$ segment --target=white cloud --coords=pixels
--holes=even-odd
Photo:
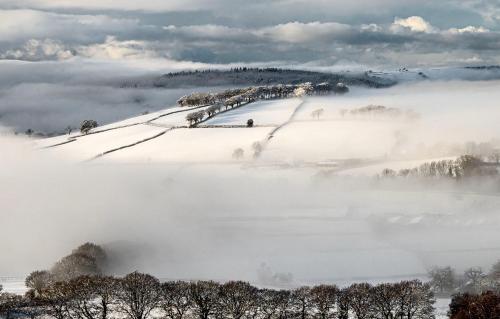
[[[119,41],[114,37],[110,36],[109,35],[104,43],[94,44],[86,46],[81,46],[76,49],[79,55],[86,57],[100,59],[140,59],[157,58],[158,56],[157,52],[148,48],[148,42],[132,40],[124,41]]]
[[[379,32],[383,31],[383,28],[381,26],[371,23],[373,24],[362,24],[360,28],[363,31],[375,32]]]
[[[273,39],[275,40],[293,43],[299,43],[310,42],[321,39],[343,35],[351,30],[351,26],[344,24],[331,22],[327,23],[313,22],[309,23],[291,22],[261,29],[256,31],[255,34]]]
[[[403,28],[408,29],[413,32],[417,32],[432,33],[438,30],[420,16],[412,16],[407,18],[395,18],[394,22],[392,26],[393,30],[397,31]]]
[[[50,39],[39,40],[35,39],[30,39],[24,44],[22,48],[18,49],[7,50],[5,53],[0,54],[0,58],[5,59],[28,60],[54,59],[61,60],[67,59],[73,57],[73,53],[71,50],[67,49],[65,45],[59,41]]]
[[[468,27],[460,28],[452,28],[448,30],[448,31],[452,33],[456,33],[460,34],[463,33],[486,33],[491,31],[481,26],[480,27],[470,26],[466,26]]]
[[[64,14],[34,10],[22,10],[0,10],[0,39],[4,41],[19,41],[23,42],[35,38],[55,38],[68,41],[90,41],[106,34],[119,33],[129,31],[138,27],[138,19],[121,19],[115,18],[105,15],[90,15]]]

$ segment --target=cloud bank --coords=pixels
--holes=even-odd
[[[247,2],[218,0],[208,3],[194,0],[186,2],[170,1],[124,1],[118,6],[113,1],[29,1],[4,2],[0,7],[0,58],[28,60],[60,60],[75,57],[118,59],[157,58],[212,63],[261,62],[284,61],[291,63],[315,62],[319,64],[351,61],[371,65],[441,65],[444,51],[448,56],[444,63],[462,63],[465,57],[477,56],[485,63],[498,63],[496,52],[500,38],[494,15],[485,13],[492,7],[478,1],[444,1],[437,4],[427,1],[409,1],[403,6],[399,1],[383,0],[351,3],[343,0],[306,2],[301,0],[270,2],[264,1]],[[367,17],[366,12],[371,10],[373,14]],[[463,18],[456,21],[455,16]],[[250,23],[249,17],[256,21]]]
[[[106,87],[127,77],[158,75],[167,71],[201,68],[227,68],[234,65],[293,67],[330,70],[334,68],[396,70],[402,67],[430,67],[454,65],[487,65],[500,63],[498,54],[500,39],[496,2],[476,0],[460,1],[411,1],[381,0],[373,1],[321,0],[245,1],[241,0],[189,1],[117,1],[7,0],[0,4],[0,83],[0,122],[23,131],[29,128],[51,132],[59,131],[68,125],[75,125],[87,116],[107,122],[167,106],[175,100],[172,92],[117,90]],[[57,112],[62,114],[60,122],[54,119]]]

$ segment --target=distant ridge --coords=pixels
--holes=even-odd
[[[210,69],[206,70],[186,71],[165,74],[152,79],[128,80],[122,83],[120,87],[146,87],[169,88],[210,86],[229,86],[250,85],[261,86],[275,84],[295,84],[307,82],[318,83],[325,82],[329,82],[333,84],[341,82],[351,86],[362,86],[378,88],[389,87],[398,83],[395,80],[372,74],[366,73],[331,73],[310,71],[273,68],[250,68],[242,67],[229,70],[216,70]]]
[[[500,69],[500,65],[484,65],[480,66],[469,66],[465,67],[465,69],[480,70],[498,70]]]

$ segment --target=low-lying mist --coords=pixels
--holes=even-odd
[[[162,61],[95,61],[75,58],[68,61],[25,62],[21,61],[0,61],[0,71],[3,75],[0,79],[0,123],[21,134],[29,129],[45,135],[62,134],[68,126],[75,128],[85,119],[95,119],[101,125],[136,116],[146,112],[158,111],[175,105],[178,98],[195,90],[212,91],[222,89],[212,87],[168,89],[152,89],[122,88],[121,86],[125,80],[157,77],[163,73],[206,66],[190,62]]]
[[[430,266],[451,264],[459,269],[473,265],[488,266],[500,257],[498,228],[500,224],[498,192],[483,193],[457,186],[455,182],[443,183],[436,187],[430,182],[415,183],[409,187],[400,181],[382,183],[368,177],[324,176],[311,169],[286,170],[267,168],[243,169],[239,164],[128,164],[70,163],[52,154],[33,150],[29,140],[4,136],[0,140],[1,147],[0,168],[1,219],[0,224],[0,276],[22,276],[34,269],[46,269],[81,243],[89,241],[101,244],[122,260],[114,270],[117,274],[138,270],[173,279],[240,279],[270,285],[269,278],[286,278],[286,283],[344,282],[363,279],[378,280],[406,277],[422,277]]]

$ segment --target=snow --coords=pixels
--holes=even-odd
[[[352,159],[360,160],[372,166],[369,162],[385,160],[427,158],[461,155],[450,151],[420,154],[421,149],[429,149],[444,143],[460,145],[469,140],[488,141],[500,135],[496,120],[500,113],[491,95],[495,86],[491,83],[474,82],[466,86],[462,83],[422,83],[399,85],[393,88],[381,90],[354,88],[347,95],[298,98],[255,102],[217,115],[201,125],[245,125],[248,119],[252,118],[256,126],[277,126],[286,123],[294,113],[293,121],[280,128],[265,146],[259,163],[293,163],[306,162],[329,165]],[[150,159],[154,161],[187,161],[198,162],[218,160],[228,160],[228,153],[232,153],[236,147],[242,147],[249,155],[251,142],[265,140],[268,130],[264,132],[241,130],[219,131],[211,129],[197,128],[188,132],[173,130],[157,141],[150,141],[140,145],[139,150],[145,149],[149,152],[143,156],[127,149],[126,154],[135,154],[128,160],[122,155],[114,154],[112,158],[128,161]],[[77,137],[77,141],[58,146],[56,151],[72,158],[71,152],[80,153],[73,158],[92,157],[109,149],[129,144],[154,135],[168,128],[187,125],[185,117],[191,110],[178,107],[168,109],[100,127],[96,131],[112,128],[116,130],[78,137],[79,133],[37,141],[36,146],[40,148],[62,143]],[[411,121],[395,118],[362,118],[342,117],[338,111],[344,109],[351,110],[371,104],[397,108],[403,111],[413,111],[420,114],[420,120]],[[321,107],[324,111],[319,120],[312,118],[311,113]],[[166,156],[160,143],[164,143],[172,151]],[[148,126],[142,124],[123,128],[118,127],[152,121]],[[176,138],[187,139],[186,143],[172,140]],[[176,111],[184,111],[179,113],[158,117]],[[449,95],[450,86],[454,91],[453,97]],[[474,116],[480,114],[491,114],[491,116]],[[480,99],[482,104],[472,103]]]
[[[260,127],[252,128],[201,128],[193,129],[185,128],[175,129],[155,139],[131,148],[110,154],[103,157],[101,161],[134,162],[184,162],[182,163],[196,162],[233,161],[237,163],[232,157],[234,150],[241,147],[244,151],[244,159],[248,160],[252,158],[252,143],[261,141],[265,138],[272,128]]]
[[[449,318],[447,314],[448,310],[449,310],[449,306],[451,299],[447,298],[436,298],[436,302],[434,306],[435,308],[435,313],[436,319],[445,319]]]
[[[270,142],[264,153],[264,157],[271,160],[306,161],[316,161],[320,159],[341,159],[383,157],[391,151],[396,141],[395,132],[402,127],[397,123],[358,121],[346,121],[319,121],[293,122],[276,133],[274,138]]]
[[[209,120],[203,124],[212,125],[246,125],[247,119],[254,119],[254,125],[268,126],[271,125],[277,126],[285,122],[289,119],[296,107],[302,103],[302,99],[297,98],[285,99],[254,102],[231,111],[223,113]]]
[[[78,239],[97,238],[103,242],[127,238],[132,227],[137,236],[159,251],[166,251],[166,256],[147,256],[148,264],[133,264],[143,271],[174,278],[227,280],[232,279],[256,281],[255,272],[263,261],[277,272],[291,272],[295,285],[329,282],[344,285],[357,281],[382,282],[425,277],[426,270],[433,265],[491,265],[497,251],[500,197],[449,188],[426,190],[417,185],[372,187],[372,176],[387,168],[395,170],[416,167],[425,162],[455,159],[447,155],[422,155],[415,151],[420,144],[433,145],[442,142],[487,141],[500,135],[497,123],[500,113],[497,103],[496,87],[485,83],[471,84],[472,90],[454,82],[443,86],[434,83],[381,90],[353,89],[348,95],[306,98],[291,122],[280,129],[267,141],[273,127],[257,127],[261,125],[279,125],[288,121],[302,99],[260,101],[218,115],[203,125],[243,125],[251,117],[257,126],[252,128],[176,128],[146,142],[98,158],[89,165],[86,173],[102,176],[102,183],[93,183],[85,191],[89,197],[99,199],[94,211],[88,212],[87,199],[53,219],[77,220],[78,230],[91,220]],[[78,162],[90,159],[103,152],[154,136],[174,126],[185,125],[187,111],[162,117],[151,122],[80,137],[73,133],[74,142],[43,150]],[[421,120],[413,122],[383,119],[341,118],[338,110],[362,107],[371,103],[421,113]],[[110,128],[149,121],[158,116],[178,109],[173,108],[115,123],[98,129]],[[449,299],[437,299],[437,319],[446,318]],[[68,135],[35,142],[38,148],[68,141]],[[259,159],[253,160],[253,142],[261,142],[265,149]],[[282,163],[314,163],[320,167],[290,166],[294,169],[277,169]],[[3,284],[8,291],[23,291],[22,281]],[[123,203],[105,194],[110,188],[128,200]],[[332,168],[336,164],[333,178],[318,176],[325,167]],[[231,156],[236,148],[244,149],[244,158],[238,161]],[[324,108],[324,113],[318,120],[311,118],[311,111]],[[30,211],[33,207],[18,202],[12,209]],[[46,198],[54,195],[48,187],[36,189]],[[57,189],[57,196],[64,195],[67,190]],[[73,199],[69,193],[64,204]],[[22,183],[23,192],[30,183]],[[14,186],[20,179],[12,178]],[[80,206],[87,210],[77,213]]]
[[[3,288],[3,292],[12,293],[21,295],[25,293],[28,290],[24,283],[24,279],[18,278],[1,278],[0,276],[0,284]]]
[[[91,134],[79,137],[75,141],[53,148],[43,150],[49,152],[55,152],[73,160],[80,161],[88,160],[104,152],[148,138],[165,131],[165,129],[148,125],[142,124],[136,126],[132,126],[115,130],[112,130],[96,134]]]
[[[191,110],[199,108],[197,107],[172,107],[156,112],[154,112],[130,118],[98,127],[91,131],[97,134],[101,134],[108,130],[121,129],[131,126],[135,126],[140,124],[144,124],[150,122],[168,127],[182,125],[186,125],[185,117]],[[37,140],[35,143],[36,146],[41,148],[63,143],[75,138],[78,138],[82,135],[78,129],[74,129],[72,133],[68,135],[63,135],[45,139]]]

